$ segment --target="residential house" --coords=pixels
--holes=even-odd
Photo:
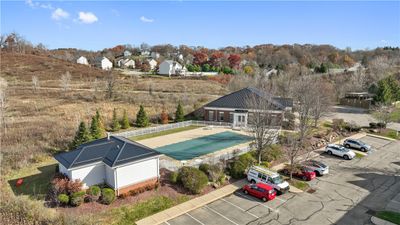
[[[123,68],[130,68],[134,69],[135,67],[135,61],[131,59],[127,58],[129,59],[121,59],[117,61],[117,66]]]
[[[77,61],[78,64],[89,65],[87,58],[83,56],[81,56],[77,59],[76,63]]]
[[[120,195],[149,184],[156,183],[159,179],[159,158],[160,154],[154,150],[138,143],[122,137],[108,135],[108,137],[96,140],[80,145],[77,149],[55,155],[55,158],[58,162],[59,172],[66,175],[72,180],[78,179],[82,182],[85,189],[93,185],[101,184],[105,184],[114,189],[117,195]]]
[[[126,58],[131,56],[132,54],[130,51],[126,50],[123,52],[123,56],[126,57]]]
[[[147,59],[147,60],[149,63],[151,70],[154,70],[156,67],[158,63],[156,60],[152,59]]]
[[[100,68],[104,70],[110,70],[113,66],[113,64],[108,58],[104,57],[97,57],[95,60],[95,66]]]
[[[340,105],[343,105],[355,107],[369,109],[373,106],[373,100],[374,94],[371,94],[367,92],[348,92],[347,94],[346,92],[344,97],[340,99]]]
[[[168,76],[175,75],[184,75],[185,71],[186,73],[186,68],[182,67],[178,62],[171,60],[165,60],[159,65],[159,69],[158,73],[162,75],[170,75]]]
[[[160,54],[156,52],[151,52],[151,56],[150,54],[151,58],[152,58],[157,60],[160,56]]]
[[[145,50],[141,51],[140,55],[141,53],[141,56],[148,57],[150,56],[150,52],[148,50]]]
[[[273,118],[273,125],[281,126],[285,118],[285,112],[292,111],[293,103],[292,99],[271,96],[267,93],[252,87],[248,87],[221,97],[203,106],[204,116],[204,120],[209,121],[227,122],[232,123],[234,127],[246,127],[248,124],[249,118],[255,110],[260,110],[249,104],[249,99],[255,99],[258,101],[268,101],[271,109],[265,112],[267,113],[271,113]]]

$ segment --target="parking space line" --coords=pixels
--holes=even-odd
[[[166,221],[164,222],[168,225],[170,225],[172,224],[168,223],[168,221]]]
[[[283,202],[286,202],[287,200],[279,198],[280,197],[276,197],[274,198]]]
[[[239,209],[244,212],[245,212],[254,217],[258,219],[259,219],[259,217],[253,214],[238,206],[224,199],[220,199],[223,201],[228,202],[226,203],[230,204],[235,207]]]
[[[272,211],[278,213],[278,210],[272,208],[268,206],[258,202],[256,202],[257,204],[266,208],[267,208]],[[251,198],[238,192],[237,194],[238,194],[243,197],[249,200],[253,200],[251,201],[255,200]]]
[[[240,225],[239,224],[231,220],[225,216],[215,210],[211,208],[206,205],[204,207],[210,210],[219,215],[230,222],[236,225]]]
[[[187,215],[197,222],[202,225],[206,225],[200,221],[188,213],[184,213]]]

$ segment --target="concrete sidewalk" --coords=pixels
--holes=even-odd
[[[393,223],[382,219],[378,218],[374,216],[371,217],[371,222],[376,225],[397,225]]]
[[[195,198],[183,203],[150,216],[136,222],[137,225],[151,225],[160,224],[171,219],[181,215],[185,213],[203,206],[215,201],[221,198],[229,195],[233,193],[240,188],[241,188],[248,183],[246,179],[243,179],[233,183],[225,186],[221,188],[199,197]]]

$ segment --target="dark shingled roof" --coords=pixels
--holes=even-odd
[[[284,110],[287,107],[293,107],[293,103],[292,99],[288,98],[273,97],[267,93],[259,90],[258,88],[248,87],[221,97],[205,105],[205,107],[227,108],[244,109],[248,109],[246,101],[250,98],[254,96],[256,98],[262,98],[266,100],[271,100],[273,105],[278,109]]]
[[[98,162],[103,162],[109,166],[112,167],[121,165],[139,160],[156,156],[161,154],[154,150],[138,143],[134,142],[122,137],[116,136],[111,136],[110,139],[105,138],[96,140],[85,144],[80,145],[78,148],[72,151],[62,153],[55,155],[55,159],[68,169]]]

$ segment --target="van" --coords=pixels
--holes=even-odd
[[[289,186],[288,182],[284,181],[281,176],[277,173],[261,167],[255,166],[251,166],[253,167],[250,167],[247,173],[247,178],[249,182],[254,183],[264,183],[270,185],[276,190],[278,194],[282,194],[287,192],[289,190]]]

